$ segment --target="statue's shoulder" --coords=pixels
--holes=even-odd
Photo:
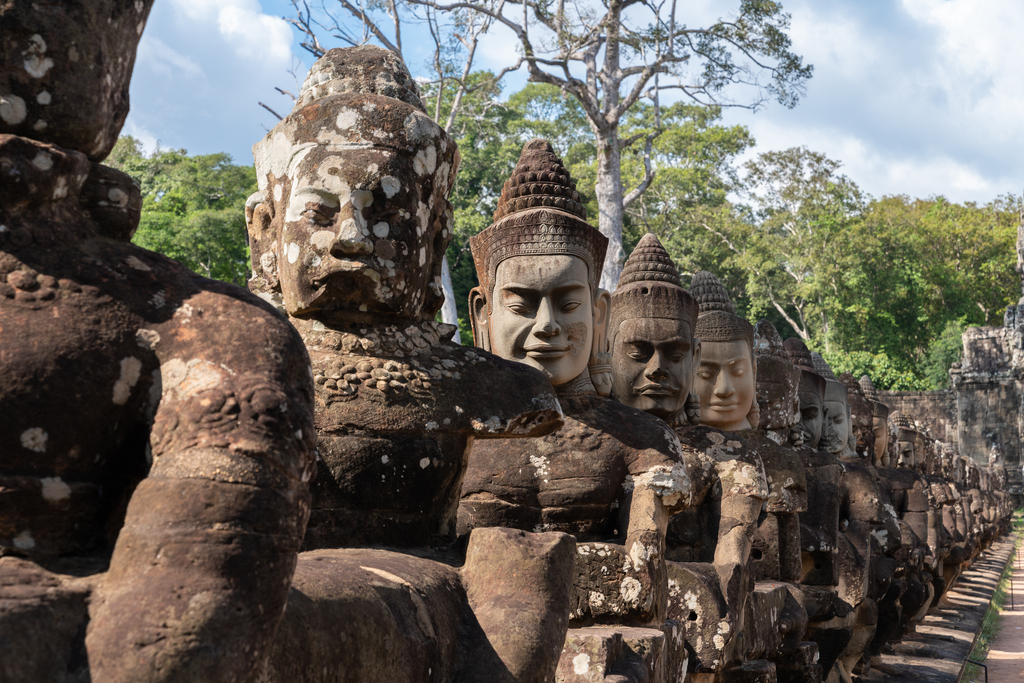
[[[560,398],[567,420],[571,418],[585,429],[600,433],[619,448],[624,449],[630,471],[646,470],[655,465],[681,463],[683,459],[678,439],[670,426],[662,419],[612,399],[594,394],[575,394]]]
[[[501,359],[478,349],[450,342],[451,327],[431,321],[414,325],[365,327],[342,332],[326,329],[304,332],[311,355],[319,405],[329,414],[324,424],[347,424],[386,431],[415,429],[424,433],[464,433],[481,437],[535,436],[552,432],[561,425],[561,412],[551,384],[540,372],[528,366]]]
[[[676,428],[676,432],[681,444],[694,449],[717,461],[728,460],[745,459],[760,456],[756,445],[739,434],[728,432],[706,425],[682,426]]]

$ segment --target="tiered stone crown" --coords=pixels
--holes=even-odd
[[[827,380],[832,381],[839,381],[829,365],[818,352],[811,352],[810,355],[812,360],[812,364],[816,372]]]
[[[725,288],[715,275],[706,271],[700,271],[692,277],[690,292],[698,303],[700,310],[695,336],[706,342],[719,342],[739,340],[746,340],[753,352],[754,336],[753,326],[746,320],[735,314],[735,308]]]
[[[366,45],[350,48],[336,48],[329,51],[314,63],[302,86],[296,108],[300,108],[320,99],[337,94],[368,94],[384,96],[400,100],[422,111],[426,111],[416,83],[402,60],[391,51],[373,45]]]
[[[491,226],[469,240],[480,284],[486,296],[490,297],[498,264],[509,258],[526,255],[571,255],[582,259],[588,265],[588,278],[592,292],[596,292],[608,242],[607,238],[585,221],[586,214],[573,180],[547,140],[533,139],[524,146],[520,159],[509,181],[505,183]]]
[[[622,321],[635,318],[664,318],[688,321],[692,333],[699,311],[697,303],[687,291],[682,288],[678,272],[671,258],[655,235],[649,233],[644,235],[625,263],[618,287],[612,295],[612,311],[609,329],[613,335]]]
[[[792,363],[803,370],[817,374],[812,360],[811,353],[807,348],[804,342],[798,338],[791,338],[784,341],[783,346],[785,352]]]
[[[735,315],[735,308],[726,290],[717,277],[708,271],[699,271],[692,278],[690,289],[690,293],[698,302],[701,313],[713,311],[723,311]]]
[[[917,427],[914,421],[905,414],[899,411],[891,413],[888,421],[898,428],[913,431],[917,431]]]
[[[776,328],[767,320],[763,319],[758,321],[754,331],[754,352],[759,358],[766,357],[775,358],[785,362],[791,363],[783,348],[783,342]]]
[[[525,145],[513,174],[504,184],[492,221],[496,224],[506,216],[526,210],[546,207],[566,212],[577,217],[582,221],[586,222],[586,211],[576,187],[576,183],[548,141],[536,137]]]
[[[861,389],[869,399],[876,400],[877,391],[872,381],[867,374],[861,376],[859,383]]]

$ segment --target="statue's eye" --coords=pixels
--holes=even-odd
[[[571,301],[566,303],[562,306],[562,312],[570,312],[576,310],[581,304],[581,302],[575,301]]]
[[[302,213],[303,217],[312,223],[324,227],[329,226],[333,221],[333,213],[322,207],[311,207]]]

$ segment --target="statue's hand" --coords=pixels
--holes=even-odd
[[[591,356],[588,367],[591,380],[598,394],[602,396],[609,396],[612,388],[611,353],[601,352],[594,352]]]

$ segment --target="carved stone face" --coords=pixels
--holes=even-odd
[[[874,441],[874,451],[876,455],[877,465],[883,467],[888,467],[889,463],[888,453],[889,431],[888,421],[882,417],[872,417]]]
[[[840,400],[827,389],[824,405],[825,411],[825,423],[824,428],[827,433],[831,431],[829,443],[824,445],[828,451],[838,455],[844,451],[850,434],[850,427],[848,406],[845,400]]]
[[[751,351],[747,340],[732,340],[734,341],[706,343],[702,345],[702,354],[693,387],[700,398],[702,422],[725,431],[735,431],[752,428],[747,418],[756,392],[755,377]]]
[[[823,428],[824,416],[822,395],[816,392],[800,391],[800,425],[807,435],[806,445],[810,447],[816,447],[821,439]]]
[[[700,362],[701,346],[699,342],[694,344],[690,325],[685,321],[662,318],[634,318],[623,321],[615,332],[612,352],[613,396],[622,403],[657,416],[669,422],[683,409],[693,381],[695,364]]]
[[[330,321],[332,316],[367,321],[383,315],[414,319],[432,316],[441,302],[440,259],[451,235],[452,211],[446,198],[451,174],[452,144],[424,113],[391,98],[364,94],[333,96],[330,105],[311,104],[286,119],[257,148],[257,163],[263,200],[250,217],[255,276],[278,285],[288,314]],[[394,132],[394,147],[379,138],[388,130]],[[311,141],[311,124],[321,125]]]
[[[915,452],[915,443],[912,435],[905,435],[901,434],[897,440],[897,467],[909,469],[913,469],[916,463]]]
[[[593,344],[595,308],[588,282],[588,266],[582,259],[568,255],[513,256],[497,266],[490,305],[479,303],[471,306],[479,328],[486,329],[485,348],[500,357],[521,362],[541,370],[556,387],[578,378],[586,370]]]

